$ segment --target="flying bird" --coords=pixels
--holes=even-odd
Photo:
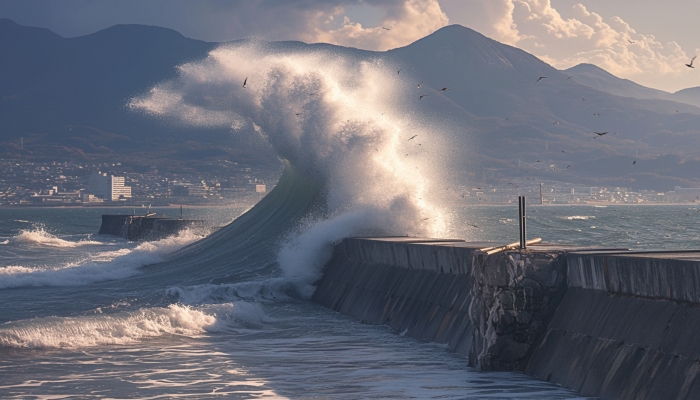
[[[570,163],[566,168],[568,169],[568,168],[572,166]]]
[[[387,30],[391,30],[391,29],[386,27],[382,27],[382,29]]]
[[[538,78],[536,82],[537,84],[540,80],[548,78],[544,76],[542,76]]]
[[[505,118],[506,121],[510,119],[509,118]]]
[[[443,88],[438,92],[442,92],[450,90],[450,89],[449,87],[445,87]]]
[[[539,163],[540,161],[541,160],[537,160],[536,163]]]
[[[691,60],[689,64],[685,64],[686,66],[690,68],[694,68],[693,63],[694,59],[695,60],[697,56],[698,55],[694,56]]]
[[[418,84],[417,87],[417,88],[421,88],[421,87],[423,83],[424,82],[422,82]]]
[[[605,131],[607,132],[592,132],[594,133],[598,135],[598,136],[602,136],[609,133],[610,132]]]
[[[397,72],[397,74],[400,74],[401,69],[400,68]]]
[[[636,160],[634,160],[632,165],[634,166],[636,164]]]
[[[419,100],[422,100],[423,97],[426,97],[430,95],[420,95]]]
[[[569,80],[574,76],[570,76],[566,79]]]
[[[633,44],[636,42],[629,40],[631,39],[627,39],[629,43]]]
[[[419,135],[415,135],[410,138],[407,140],[409,141],[413,139]]]
[[[556,125],[561,124],[557,121],[553,122],[553,125]]]
[[[242,88],[246,88],[247,81],[248,77],[246,77],[242,86]]]
[[[598,113],[595,113],[592,115],[596,116],[600,116],[602,114]]]

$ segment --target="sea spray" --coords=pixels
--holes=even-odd
[[[89,245],[101,245],[105,243],[89,240],[82,240],[76,242],[62,239],[48,232],[42,227],[35,227],[34,229],[28,230],[23,230],[17,235],[9,239],[8,242],[19,244],[39,245],[62,248],[71,248]]]
[[[199,309],[183,305],[173,304],[165,308],[143,308],[138,310],[110,314],[60,318],[52,317],[12,322],[0,328],[0,346],[40,348],[80,348],[112,344],[126,344],[166,334],[175,334],[191,336],[218,329],[217,322],[225,319],[233,312],[234,304],[225,304]]]
[[[322,265],[328,259],[333,244],[345,237],[372,232],[378,234],[434,236],[447,233],[447,225],[439,206],[444,188],[439,172],[445,157],[435,156],[448,152],[427,115],[408,112],[407,99],[412,98],[415,85],[395,73],[395,67],[376,60],[343,58],[329,51],[293,52],[267,51],[264,43],[249,42],[242,45],[229,45],[213,50],[205,60],[184,64],[178,68],[179,77],[151,88],[149,92],[130,101],[130,108],[156,117],[198,127],[230,127],[238,134],[261,135],[270,143],[280,157],[289,160],[297,169],[325,184],[326,211],[307,218],[314,223],[305,225],[283,245],[278,255],[278,263],[289,279],[297,283],[302,297],[309,297],[313,292],[312,283],[318,279]]]
[[[122,279],[138,274],[141,267],[163,261],[165,255],[177,250],[188,244],[205,237],[201,233],[189,230],[184,230],[177,235],[152,242],[144,242],[131,249],[124,248],[117,250],[96,253],[84,260],[63,265],[40,268],[29,268],[21,266],[14,266],[0,267],[0,289],[27,286],[76,286],[89,284],[102,281]]]

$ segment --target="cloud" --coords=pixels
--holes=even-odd
[[[309,35],[309,41],[317,41],[374,50],[385,50],[407,45],[447,25],[449,21],[439,4],[437,0],[403,0],[401,1],[376,1],[371,4],[383,13],[380,26],[374,27],[363,27],[360,23],[351,21],[348,17],[344,18],[341,27],[334,29],[327,29],[332,19],[328,18],[324,24],[315,25],[313,34]],[[341,16],[344,11],[339,7],[335,14],[329,17]]]
[[[464,0],[462,5],[468,7],[470,15],[485,16],[484,21],[475,24],[475,28],[488,36],[505,43],[517,46],[537,56],[555,67],[563,69],[585,62],[595,64],[618,76],[630,78],[655,86],[666,86],[687,85],[690,71],[685,65],[691,57],[675,42],[662,43],[654,35],[639,32],[618,16],[605,18],[582,4],[576,4],[570,9],[560,11],[553,6],[551,0]],[[458,0],[442,0],[450,16],[449,2]]]
[[[246,37],[256,37],[269,40],[300,40],[308,42],[325,42],[374,50],[384,50],[406,45],[448,24],[448,18],[442,11],[437,0],[152,0],[148,1],[136,0],[64,0],[57,2],[50,0],[25,0],[21,2],[0,2],[0,17],[10,18],[21,24],[45,27],[67,37],[85,35],[116,24],[145,24],[173,28],[188,37],[210,41],[228,41]],[[366,26],[348,16],[348,11],[354,8],[362,8],[367,20],[380,23]],[[392,29],[386,31],[382,26]]]

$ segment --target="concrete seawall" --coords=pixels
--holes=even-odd
[[[541,379],[561,384],[588,396],[628,399],[700,398],[700,339],[696,339],[700,330],[700,254],[691,252],[640,253],[615,250],[584,251],[580,248],[556,246],[532,246],[525,251],[509,250],[490,255],[479,250],[489,244],[436,239],[394,238],[360,239],[354,238],[339,243],[314,296],[314,301],[369,324],[388,324],[398,333],[420,340],[447,344],[451,350],[468,356],[469,364],[484,370],[523,371]]]

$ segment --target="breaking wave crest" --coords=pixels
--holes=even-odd
[[[98,253],[83,261],[59,266],[50,266],[42,268],[29,268],[21,266],[14,266],[0,267],[0,289],[27,286],[78,286],[103,281],[122,279],[138,274],[141,267],[163,261],[165,255],[173,252],[192,242],[203,238],[201,233],[186,230],[177,235],[152,242],[141,243],[132,249],[123,248],[118,250]]]
[[[334,244],[346,237],[360,235],[408,235],[437,236],[447,234],[450,230],[439,204],[443,189],[441,167],[446,158],[435,155],[451,153],[443,142],[443,132],[436,132],[438,125],[414,109],[418,106],[414,82],[397,74],[395,67],[379,61],[339,57],[331,51],[285,52],[267,50],[265,44],[249,42],[245,44],[223,46],[212,51],[205,60],[181,65],[177,78],[157,85],[148,92],[129,101],[131,109],[162,119],[197,127],[230,128],[235,135],[251,135],[264,138],[281,158],[289,161],[295,170],[318,183],[324,198],[323,206],[308,215],[295,231],[288,234],[277,256],[277,263],[290,281],[295,282],[302,297],[309,297]]]
[[[240,323],[253,324],[258,323],[263,319],[259,315],[263,312],[254,305],[228,303],[224,304],[196,307],[178,304],[172,304],[164,308],[143,308],[135,311],[74,317],[53,317],[19,321],[7,324],[0,329],[0,346],[26,348],[81,348],[104,345],[122,345],[165,335],[177,335],[194,336],[223,329]]]
[[[42,228],[39,228],[31,230],[23,230],[17,235],[9,239],[8,242],[20,244],[34,244],[38,245],[62,248],[71,248],[89,245],[99,245],[103,244],[102,242],[87,240],[83,240],[75,242],[62,239],[48,232]]]

